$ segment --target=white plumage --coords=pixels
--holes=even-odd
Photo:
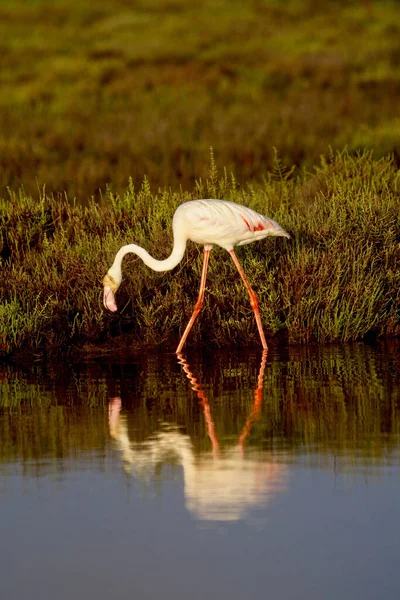
[[[275,221],[247,207],[231,202],[219,200],[195,200],[183,204],[176,210],[173,220],[173,229],[177,228],[181,231],[185,231],[187,238],[194,242],[204,245],[218,245],[229,251],[235,246],[247,244],[271,235],[290,237]]]
[[[271,219],[249,208],[232,202],[210,199],[189,201],[183,204],[175,211],[172,224],[174,243],[171,255],[166,260],[157,260],[150,256],[147,251],[135,244],[130,244],[122,247],[117,253],[113,263],[103,281],[104,287],[104,306],[111,311],[117,310],[114,295],[122,282],[122,273],[121,266],[123,257],[128,253],[135,253],[151,268],[156,271],[166,271],[172,269],[182,260],[188,239],[204,246],[204,259],[199,296],[192,315],[178,346],[177,353],[181,351],[190,330],[204,302],[205,284],[210,251],[214,245],[219,245],[230,253],[248,291],[263,347],[267,348],[258,308],[258,301],[233,250],[234,246],[248,244],[269,236],[280,236],[290,238],[289,234],[277,223]]]

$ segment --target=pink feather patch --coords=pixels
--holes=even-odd
[[[242,218],[246,225],[249,230],[251,231],[251,228],[247,220],[243,217]]]

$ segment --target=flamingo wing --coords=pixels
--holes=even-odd
[[[270,235],[276,235],[276,228],[282,229],[274,221],[250,209],[228,201],[212,200],[197,200],[188,202],[181,206],[185,213],[188,238],[195,242],[203,244],[216,244],[228,249],[236,245],[243,245]]]

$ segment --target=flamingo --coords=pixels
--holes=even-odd
[[[155,271],[160,272],[171,270],[180,263],[184,255],[187,241],[190,240],[204,246],[204,255],[199,294],[191,317],[178,345],[176,353],[180,353],[191,329],[204,303],[205,286],[210,252],[214,245],[218,245],[229,252],[237,268],[249,295],[263,349],[268,348],[263,329],[258,306],[258,300],[234,252],[234,247],[251,243],[272,236],[291,237],[288,233],[275,221],[249,208],[233,202],[212,199],[186,201],[176,209],[172,223],[174,243],[171,255],[164,260],[156,260],[143,248],[135,244],[124,245],[118,251],[112,265],[103,279],[104,291],[103,302],[105,307],[113,313],[117,310],[115,295],[122,281],[122,258],[129,253],[133,253],[140,257],[146,265]]]

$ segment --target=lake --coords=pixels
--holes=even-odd
[[[316,347],[272,347],[266,356],[259,349],[189,352],[183,356],[159,353],[105,358],[67,367],[58,365],[0,366],[0,586],[2,599],[26,599],[183,599],[268,597],[274,599],[392,599],[400,597],[399,563],[400,557],[400,341],[383,341],[372,345],[362,344]]]

